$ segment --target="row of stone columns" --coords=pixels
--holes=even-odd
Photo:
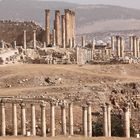
[[[111,106],[109,104],[105,104],[107,105],[104,105],[102,109],[103,109],[103,120],[104,122],[103,125],[104,123],[103,128],[104,136],[107,137],[111,137]],[[130,111],[129,107],[126,107],[124,111],[124,128],[125,136],[128,138],[130,138]]]
[[[82,107],[83,111],[83,133],[85,137],[92,137],[92,122],[91,109],[91,104],[90,103],[88,104],[87,105]]]
[[[129,43],[130,49],[132,53],[133,57],[138,58],[140,57],[140,41],[138,37],[136,36],[130,36],[129,39]]]
[[[53,39],[51,43],[50,34],[51,34],[50,31],[50,10],[45,10],[45,22],[46,20],[45,27],[45,32],[46,38],[45,36],[46,44],[47,46],[51,44],[57,44],[55,45],[63,48],[68,47],[74,47],[75,45],[75,12],[72,11],[68,9],[65,9],[65,14],[63,15],[62,16],[59,10],[56,10],[55,13],[54,27],[52,31],[54,32],[55,29],[55,34],[52,33]]]

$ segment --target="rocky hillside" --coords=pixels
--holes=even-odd
[[[40,25],[44,26],[44,10],[47,8],[52,9],[53,12],[56,9],[60,9],[62,12],[64,8],[70,8],[76,11],[77,19],[77,32],[78,34],[87,33],[110,31],[127,30],[133,30],[131,29],[139,30],[140,28],[140,10],[133,9],[116,6],[100,5],[90,5],[92,6],[85,5],[81,5],[64,2],[41,1],[37,0],[23,0],[25,1],[17,0],[13,0],[11,1],[7,0],[4,0],[0,1],[0,19],[17,20],[25,21],[25,20],[29,21],[32,20],[36,21]],[[54,14],[52,14],[53,18]]]

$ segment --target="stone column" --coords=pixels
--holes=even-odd
[[[27,41],[26,34],[26,30],[24,30],[24,34],[23,43],[23,47],[26,51],[27,47]]]
[[[111,108],[110,104],[107,103],[106,106],[107,104],[107,118],[108,132],[108,137],[111,137]]]
[[[46,45],[48,46],[50,43],[50,11],[51,10],[47,9],[45,11],[45,25],[46,39]]]
[[[18,135],[17,124],[17,106],[14,102],[12,105],[12,116],[13,130],[13,135],[16,136]]]
[[[57,10],[55,12],[55,24],[56,38],[56,45],[59,46],[61,45],[61,36],[60,23],[60,12],[61,11]]]
[[[53,32],[53,46],[56,46],[56,33],[54,28],[52,32]]]
[[[64,42],[66,42],[66,46],[69,46],[70,32],[69,33],[70,27],[70,18],[69,9],[65,9],[65,37],[66,41]]]
[[[50,103],[50,112],[51,116],[50,114],[51,127],[51,136],[54,137],[55,135],[55,104],[54,103]]]
[[[63,15],[61,16],[62,22],[62,47],[65,48],[66,48],[65,35],[65,15]]]
[[[129,38],[129,43],[130,51],[133,51],[133,38],[132,34]]]
[[[140,55],[140,41],[138,37],[136,38],[136,42],[137,46],[136,44],[137,48],[137,56],[139,59]]]
[[[46,48],[46,42],[44,42],[43,47]]]
[[[82,47],[85,47],[86,43],[85,38],[85,36],[82,36]]]
[[[128,138],[130,138],[130,111],[129,107],[126,107],[124,111],[124,117],[125,129],[124,127],[125,131],[125,136]]]
[[[121,36],[120,39],[120,57],[124,58],[124,40]]]
[[[133,36],[133,55],[136,59],[137,57],[137,47],[136,36]]]
[[[46,113],[45,109],[46,105],[47,104],[43,103],[41,105],[41,122],[42,136],[45,137],[46,137]]]
[[[120,57],[121,53],[120,55],[120,51],[121,47],[120,49],[121,45],[120,47],[121,42],[120,41],[120,37],[118,36],[116,36],[117,49],[117,57],[121,58]]]
[[[103,122],[104,120],[103,128],[104,126],[103,130],[104,136],[107,137],[108,135],[108,127],[107,114],[107,109],[105,105],[102,107],[103,111]]]
[[[14,42],[13,46],[14,44],[13,48],[16,49],[17,49],[17,45],[15,40]]]
[[[36,30],[33,30],[33,48],[36,49]]]
[[[115,51],[115,36],[112,36],[111,39],[111,45],[112,51]]]
[[[35,109],[35,105],[33,104],[31,104],[31,123],[32,135],[35,136],[36,136],[36,120]]]
[[[92,137],[92,120],[91,107],[91,103],[87,103],[88,106],[87,111],[87,116],[88,130],[88,136],[91,137]]]
[[[73,129],[74,129],[73,126],[73,103],[69,103],[69,134],[72,135],[74,134]]]
[[[21,127],[22,135],[26,135],[26,117],[25,106],[26,106],[23,102],[21,105]]]
[[[4,103],[0,103],[1,107],[1,136],[5,136],[6,134],[6,126],[5,113],[5,104]]]
[[[66,135],[67,132],[66,127],[66,106],[64,105],[61,106],[61,110],[62,124],[62,134],[65,135]]]
[[[72,11],[72,37],[73,43],[73,47],[75,47],[75,22],[76,24],[75,19],[75,13],[76,12]]]
[[[88,133],[87,130],[88,132],[87,125],[87,107],[83,106],[83,132],[85,137],[89,136],[88,135]]]

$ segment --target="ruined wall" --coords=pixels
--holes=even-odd
[[[42,41],[43,36],[44,32],[44,31],[40,26],[35,24],[36,23],[30,22],[21,22],[5,21],[0,21],[0,40],[5,40],[3,41],[11,43],[15,40],[17,41],[17,45],[22,45],[23,43],[23,30],[26,30],[27,32],[27,42],[33,40],[33,30],[36,30],[37,32],[37,39],[38,41]]]

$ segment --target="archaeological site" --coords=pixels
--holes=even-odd
[[[77,21],[78,17],[76,8],[62,8],[52,9],[50,8],[42,9],[43,21],[43,26],[34,21],[26,21],[7,19],[0,19],[0,139],[6,140],[33,139],[63,140],[67,139],[74,140],[81,140],[85,139],[94,140],[98,139],[101,140],[126,140],[130,139],[135,140],[140,138],[140,35],[132,31],[128,33],[117,32],[106,35],[101,39],[98,34],[90,36],[90,40],[86,33],[84,34],[77,33],[77,28],[81,25],[77,25]]]

